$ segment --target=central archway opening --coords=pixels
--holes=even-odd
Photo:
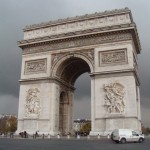
[[[73,108],[74,120],[80,120],[78,119],[85,120],[83,119],[88,120],[92,119],[91,118],[91,79],[88,73],[83,73],[85,74],[80,75],[77,79],[74,86],[75,87],[74,96],[74,106]]]
[[[83,73],[85,74],[80,75],[76,81],[74,86],[75,88],[74,96],[73,107],[73,125],[74,133],[76,136],[79,135],[83,136],[87,136],[91,130],[91,79],[88,73]]]
[[[87,105],[87,106],[83,107],[85,109],[81,109],[80,112],[80,116],[77,117],[89,119],[90,119],[91,109],[90,110],[89,108],[87,113],[87,107],[90,108],[90,89],[90,85],[88,82],[88,86],[89,89],[87,91],[87,79],[88,77],[88,81],[89,83],[90,82],[90,78],[88,74],[89,73],[91,72],[90,66],[89,65],[84,59],[76,57],[69,57],[60,64],[56,72],[57,77],[64,83],[61,86],[59,104],[59,132],[63,134],[70,132],[70,126],[72,125],[71,129],[74,131],[73,126],[73,120],[77,118],[76,113],[74,113],[79,111],[77,110],[76,110],[79,105],[81,105],[82,102]],[[76,94],[77,94],[75,98],[79,98],[76,103],[73,101],[74,97],[74,91],[76,91],[74,88],[74,90],[68,87],[73,87],[77,88],[79,87],[79,92],[78,89]],[[82,101],[79,103],[78,104],[79,100],[84,94],[84,101]],[[89,99],[85,102],[86,97],[87,98]],[[75,84],[75,83],[77,80],[77,84]],[[74,104],[78,106],[73,106]],[[83,79],[84,77],[86,79],[84,80]],[[83,80],[83,81],[80,82],[81,81],[79,80]],[[79,81],[80,83],[79,85],[78,83]],[[80,89],[81,87],[82,89],[81,91]],[[73,112],[74,109],[75,112]]]
[[[91,72],[90,69],[90,68],[87,62],[84,60],[80,58],[75,57],[71,57],[67,59],[58,67],[56,74],[58,76],[59,76],[60,79],[73,86],[74,86],[74,84],[77,78],[82,74],[86,72]]]

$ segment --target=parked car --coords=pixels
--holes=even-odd
[[[144,141],[145,137],[144,139],[144,135],[139,132],[138,134],[136,131],[135,131],[131,129],[116,129],[112,132],[111,137],[111,139],[116,142],[119,143],[134,142],[140,142],[140,143]]]

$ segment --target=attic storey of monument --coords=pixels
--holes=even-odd
[[[32,133],[38,130],[43,133],[49,133],[53,135],[60,133],[65,133],[73,131],[72,109],[73,103],[74,83],[79,76],[83,73],[88,72],[91,78],[91,120],[92,126],[90,134],[92,135],[109,133],[116,128],[132,128],[137,130],[141,129],[140,95],[139,91],[140,81],[139,83],[137,56],[141,50],[139,39],[135,23],[134,23],[131,12],[128,8],[118,10],[106,11],[102,13],[98,13],[54,21],[49,22],[36,25],[27,26],[24,30],[24,40],[18,42],[19,47],[22,48],[22,66],[20,84],[19,112],[18,119],[18,128],[17,133],[23,130]]]

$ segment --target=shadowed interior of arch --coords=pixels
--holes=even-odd
[[[82,74],[86,72],[90,72],[90,68],[87,62],[80,58],[74,57],[70,57],[72,58],[69,58],[62,63],[57,70],[56,75],[57,73],[57,76],[61,77],[59,78],[63,80],[69,84],[74,85],[75,82],[78,77]]]
[[[87,73],[91,72],[88,62],[87,63],[84,59],[76,57],[70,57],[62,62],[57,69],[56,74],[58,78],[64,81],[68,84],[72,86],[74,86],[74,85],[76,81],[79,76],[85,73]],[[73,97],[69,96],[71,91],[69,91],[66,87],[66,90],[61,92],[60,94],[59,109],[59,132],[62,134],[66,134],[67,130],[68,126],[69,128],[68,122],[72,120],[74,115],[71,113],[73,113],[71,104],[73,99]],[[81,114],[84,113],[83,111]],[[73,93],[75,92],[73,91],[72,91]],[[68,111],[71,110],[70,112]],[[82,116],[84,115],[79,115]]]

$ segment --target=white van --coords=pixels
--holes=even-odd
[[[140,142],[140,143],[144,141],[144,135],[140,133],[138,133],[135,131],[131,129],[115,129],[112,133],[111,137],[113,141],[117,142],[118,143],[134,142]]]

